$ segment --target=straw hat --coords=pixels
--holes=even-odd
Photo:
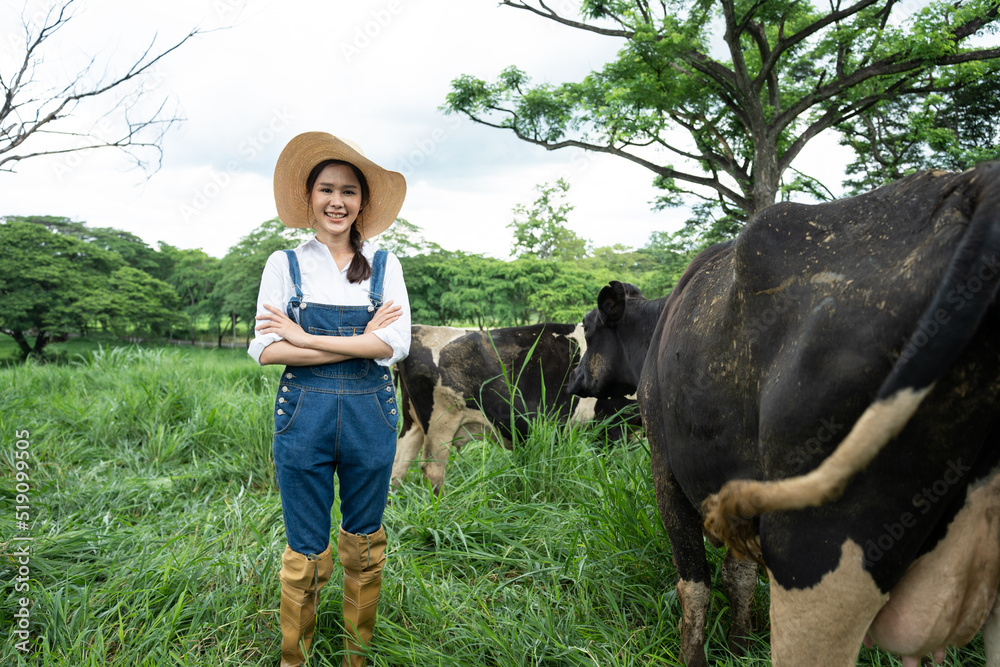
[[[284,225],[295,228],[312,227],[314,222],[309,194],[306,190],[306,181],[312,169],[321,162],[333,159],[349,162],[360,169],[367,181],[369,197],[355,223],[362,238],[369,239],[386,230],[398,216],[405,197],[406,183],[402,174],[384,169],[364,156],[360,147],[352,141],[323,132],[306,132],[293,138],[282,151],[277,161],[274,174],[274,195],[279,217]]]

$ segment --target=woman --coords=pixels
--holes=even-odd
[[[401,209],[406,189],[404,177],[370,162],[355,145],[326,133],[310,132],[294,137],[280,154],[273,179],[278,216],[287,227],[314,227],[317,236],[295,249],[271,254],[264,271],[258,298],[256,336],[248,351],[261,364],[285,364],[275,403],[274,454],[287,540],[280,573],[281,593],[282,666],[302,664],[313,636],[319,590],[333,574],[330,538],[335,473],[338,478],[342,520],[337,540],[338,553],[344,572],[345,665],[364,665],[363,653],[372,636],[387,541],[382,524],[395,448],[398,414],[389,366],[407,355],[410,342],[410,314],[400,263],[394,256],[366,241],[391,226]]]

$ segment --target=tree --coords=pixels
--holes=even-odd
[[[171,285],[131,266],[123,266],[112,273],[109,280],[111,327],[119,336],[157,335],[168,331],[173,323],[182,327],[186,325],[184,313],[180,311],[180,301],[177,294]]]
[[[45,51],[50,42],[73,18],[74,0],[65,0],[50,7],[37,25],[22,15],[23,53],[10,53],[12,69],[0,68],[0,171],[12,171],[19,162],[33,157],[109,147],[119,148],[131,157],[138,166],[147,166],[149,158],[143,156],[153,153],[158,167],[161,155],[160,142],[167,130],[180,119],[166,111],[166,101],[161,101],[151,113],[144,110],[146,94],[140,83],[161,60],[201,32],[195,28],[172,46],[158,53],[153,50],[155,39],[137,59],[120,72],[102,75],[94,71],[95,60],[61,84],[40,75],[40,67],[46,59]],[[104,106],[91,128],[81,132],[66,121],[90,101]],[[78,143],[68,144],[70,136]]]
[[[674,287],[693,257],[708,244],[693,242],[693,239],[683,234],[686,230],[677,233],[655,232],[651,234],[646,244],[637,251],[636,270],[638,277],[635,283],[648,298],[658,298],[667,294]],[[713,231],[695,227],[693,234],[702,238]]]
[[[499,260],[463,252],[438,251],[401,258],[413,323],[436,325],[463,325],[474,322],[480,328],[503,325],[514,320],[519,301],[512,295],[510,282],[506,280],[504,272],[509,263]]]
[[[161,279],[166,275],[165,258],[132,233],[114,228],[94,228],[62,216],[5,216],[4,220],[17,220],[41,225],[52,232],[72,236],[82,241],[93,244],[118,254],[128,265]]]
[[[512,263],[515,270],[521,270],[531,287],[524,295],[532,321],[545,322],[577,323],[582,321],[584,314],[594,308],[597,296],[602,286],[608,284],[609,276],[602,271],[596,272],[569,261],[542,261],[530,259],[519,259]]]
[[[165,264],[169,267],[165,279],[174,289],[181,301],[183,311],[187,318],[190,340],[194,343],[196,336],[196,323],[200,317],[207,317],[213,324],[217,324],[221,318],[210,297],[214,286],[221,278],[219,259],[211,256],[199,249],[180,249],[160,241],[159,246],[159,254],[163,256]],[[176,330],[179,326],[174,324],[170,330]]]
[[[942,94],[934,94],[915,101],[905,98],[890,100],[879,104],[867,115],[843,124],[838,128],[843,134],[841,142],[855,149],[856,159],[845,169],[850,177],[845,183],[854,195],[885,184],[918,170],[933,168],[962,172],[981,162],[1000,159],[1000,77],[988,76],[976,82],[955,82],[954,89]]]
[[[431,325],[446,325],[457,320],[459,315],[450,312],[448,305],[444,303],[443,296],[450,291],[450,281],[454,271],[452,263],[459,254],[442,250],[432,253],[401,257],[400,262],[402,267],[410,305],[412,322]]]
[[[905,18],[897,0],[859,0],[851,4],[832,0],[824,11],[800,0],[678,0],[654,4],[641,0],[583,0],[581,20],[569,19],[544,2],[505,0],[500,3],[572,28],[624,41],[617,59],[577,83],[531,85],[528,75],[515,67],[506,68],[493,84],[466,74],[454,80],[444,108],[488,126],[512,131],[517,138],[552,150],[573,147],[614,155],[643,166],[654,174],[654,183],[665,191],[660,206],[703,201],[727,219],[741,221],[775,202],[785,173],[814,136],[859,118],[869,117],[878,104],[897,99],[913,100],[1000,72],[1000,48],[969,48],[971,38],[992,28],[1000,10],[997,0],[937,1]],[[719,36],[726,55],[717,59],[712,53]],[[712,33],[721,24],[721,35]]]
[[[130,233],[108,228],[92,229],[64,218],[45,216],[23,218],[8,216],[0,226],[0,250],[5,261],[0,266],[0,331],[13,337],[24,356],[42,356],[47,345],[74,332],[89,334],[95,325],[121,336],[154,335],[167,331],[170,326],[186,327],[186,317],[175,289],[136,265],[148,265],[155,269],[164,265],[156,253]]]
[[[556,183],[536,186],[536,189],[540,194],[530,209],[520,204],[514,208],[514,221],[507,225],[514,230],[514,243],[511,254],[522,258],[553,259],[570,261],[582,259],[586,253],[586,241],[571,230],[566,227],[568,216],[574,207],[563,201],[571,186],[565,179],[560,178]]]
[[[611,246],[603,246],[592,249],[587,258],[576,265],[599,279],[601,288],[612,280],[637,284],[640,280],[640,269],[647,257],[641,249],[637,250],[619,243]],[[597,294],[591,294],[592,302]]]
[[[40,225],[18,220],[10,220],[0,225],[0,255],[5,259],[0,264],[0,332],[12,336],[24,357],[41,355],[48,344],[72,331],[85,329],[89,318],[100,318],[109,299],[109,276],[124,265],[124,261],[116,254],[68,235],[55,233]],[[33,345],[29,340],[34,335]]]

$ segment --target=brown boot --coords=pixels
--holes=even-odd
[[[282,634],[281,651],[281,667],[296,667],[302,664],[308,653],[314,630],[319,591],[330,578],[333,570],[332,553],[330,545],[321,554],[307,556],[296,552],[287,546],[282,557],[282,567],[279,573],[281,584],[280,625]]]
[[[364,654],[372,638],[385,558],[386,538],[384,528],[380,527],[377,532],[368,535],[348,534],[341,526],[338,539],[338,552],[344,571],[343,611],[345,631],[345,648],[347,652],[343,661],[343,667],[362,667],[365,663]]]

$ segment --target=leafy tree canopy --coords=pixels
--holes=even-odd
[[[882,102],[869,112],[839,126],[843,136],[840,142],[854,149],[856,157],[846,170],[849,176],[845,184],[851,194],[857,194],[899,179],[910,173],[925,169],[963,171],[985,161],[1000,159],[1000,76],[993,75],[971,83],[956,79],[953,89],[914,100],[903,98]]]
[[[179,308],[180,300],[171,285],[131,266],[125,266],[116,270],[110,277],[110,297],[108,309],[112,315],[113,328],[121,335],[133,335],[154,334],[169,330],[172,325],[183,325],[184,314]]]
[[[578,82],[533,84],[527,73],[512,66],[491,82],[466,74],[454,80],[444,108],[485,125],[512,131],[519,139],[551,149],[575,147],[616,156],[646,167],[663,193],[659,206],[704,203],[710,216],[728,221],[727,233],[756,212],[775,202],[782,189],[823,194],[823,189],[802,172],[783,180],[804,147],[821,132],[865,120],[876,124],[884,134],[896,135],[905,129],[883,121],[876,111],[897,100],[912,105],[933,94],[945,94],[975,82],[995,78],[1000,70],[1000,48],[971,46],[973,37],[994,32],[1000,6],[995,0],[934,1],[911,15],[897,0],[815,3],[792,0],[673,0],[656,4],[640,0],[584,0],[580,17],[565,16],[545,2],[503,0],[502,4],[581,31],[603,35],[623,43],[616,59]]]
[[[85,327],[89,311],[81,302],[96,295],[107,294],[109,276],[126,263],[116,254],[70,235],[55,233],[40,224],[10,218],[0,226],[0,273],[0,331],[13,337],[25,357],[31,354],[40,355],[48,343],[70,331]],[[35,336],[34,346],[28,340],[31,335]]]
[[[92,227],[65,217],[55,216],[7,216],[5,220],[17,220],[41,225],[53,232],[71,236],[90,244],[95,245],[118,254],[128,265],[161,279],[165,277],[169,270],[164,256],[159,254],[138,237],[130,232],[108,227]]]
[[[566,226],[569,213],[575,208],[564,200],[571,185],[564,179],[560,178],[556,183],[536,186],[539,196],[530,208],[523,205],[517,205],[514,210],[514,220],[507,226],[514,231],[514,241],[511,255],[522,258],[551,259],[566,261],[581,260],[586,254],[586,241]]]

